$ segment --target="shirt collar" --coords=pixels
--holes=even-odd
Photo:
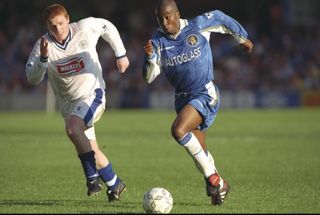
[[[72,30],[69,26],[69,33],[66,39],[63,43],[58,42],[50,32],[48,32],[48,34],[53,42],[54,42],[55,45],[61,49],[66,50],[68,44],[72,38]]]

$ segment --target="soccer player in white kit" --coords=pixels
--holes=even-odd
[[[58,4],[54,4],[47,7],[44,11],[43,17],[49,31],[41,37],[36,43],[29,57],[26,67],[26,75],[29,82],[36,85],[41,82],[46,74],[55,94],[60,110],[65,122],[65,131],[75,147],[82,165],[87,182],[87,196],[97,195],[103,188],[102,180],[107,187],[107,197],[110,202],[119,199],[122,192],[126,189],[126,185],[114,172],[111,164],[103,152],[99,149],[96,139],[94,127],[94,123],[99,120],[105,108],[105,83],[103,79],[102,69],[98,57],[96,46],[99,38],[101,37],[110,44],[117,58],[116,62],[119,72],[123,73],[129,67],[129,61],[126,55],[126,50],[117,29],[112,23],[107,20],[100,18],[89,17],[73,23],[69,23],[70,20],[69,15],[64,6]]]

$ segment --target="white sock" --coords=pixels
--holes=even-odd
[[[206,153],[210,163],[214,166],[215,172],[218,173],[217,168],[216,168],[214,159],[210,152],[207,150],[207,153]]]
[[[202,168],[205,176],[206,178],[210,176],[215,173],[215,168],[209,160],[206,154],[202,148],[201,145],[195,135],[191,132],[188,132],[184,137],[179,140],[179,143],[183,145],[191,156],[195,159]]]
[[[219,186],[220,184],[220,189],[223,188],[224,184],[224,182],[222,178],[219,174],[215,166],[214,158],[213,157],[209,151],[207,151],[207,156],[209,159],[210,163],[214,166],[216,174],[217,172],[220,177],[220,179]]]
[[[219,181],[220,189],[222,189],[224,185],[224,182],[222,178],[220,176],[220,183]]]

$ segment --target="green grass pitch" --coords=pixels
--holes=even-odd
[[[171,193],[175,202],[171,213],[320,213],[320,108],[313,109],[271,109],[249,110],[220,110],[214,124],[207,132],[207,148],[214,154],[216,165],[220,173],[231,185],[231,190],[223,206],[214,207],[210,205],[210,199],[206,196],[203,178],[194,166],[193,162],[184,149],[177,144],[170,135],[170,128],[175,115],[173,111],[123,110],[107,110],[100,121],[96,125],[96,132],[100,147],[110,159],[116,172],[128,185],[121,201],[109,204],[106,200],[105,192],[94,198],[87,197],[84,175],[74,147],[65,135],[63,121],[58,113],[50,116],[37,112],[0,112],[0,213],[144,213],[142,206],[142,198],[145,191],[152,187],[166,187]]]

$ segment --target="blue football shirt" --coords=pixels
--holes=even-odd
[[[153,56],[149,59],[149,63],[152,61],[157,62],[151,67],[146,67],[148,61],[147,59],[143,69],[147,68],[151,71],[155,66],[159,66],[162,73],[163,71],[174,88],[176,93],[196,93],[206,91],[205,85],[214,79],[213,59],[209,39],[212,32],[232,34],[231,35],[240,43],[246,42],[247,34],[246,30],[234,19],[218,10],[208,12],[189,20],[185,19],[180,19],[180,30],[175,36],[167,35],[160,29],[153,34],[151,41],[155,51]]]

